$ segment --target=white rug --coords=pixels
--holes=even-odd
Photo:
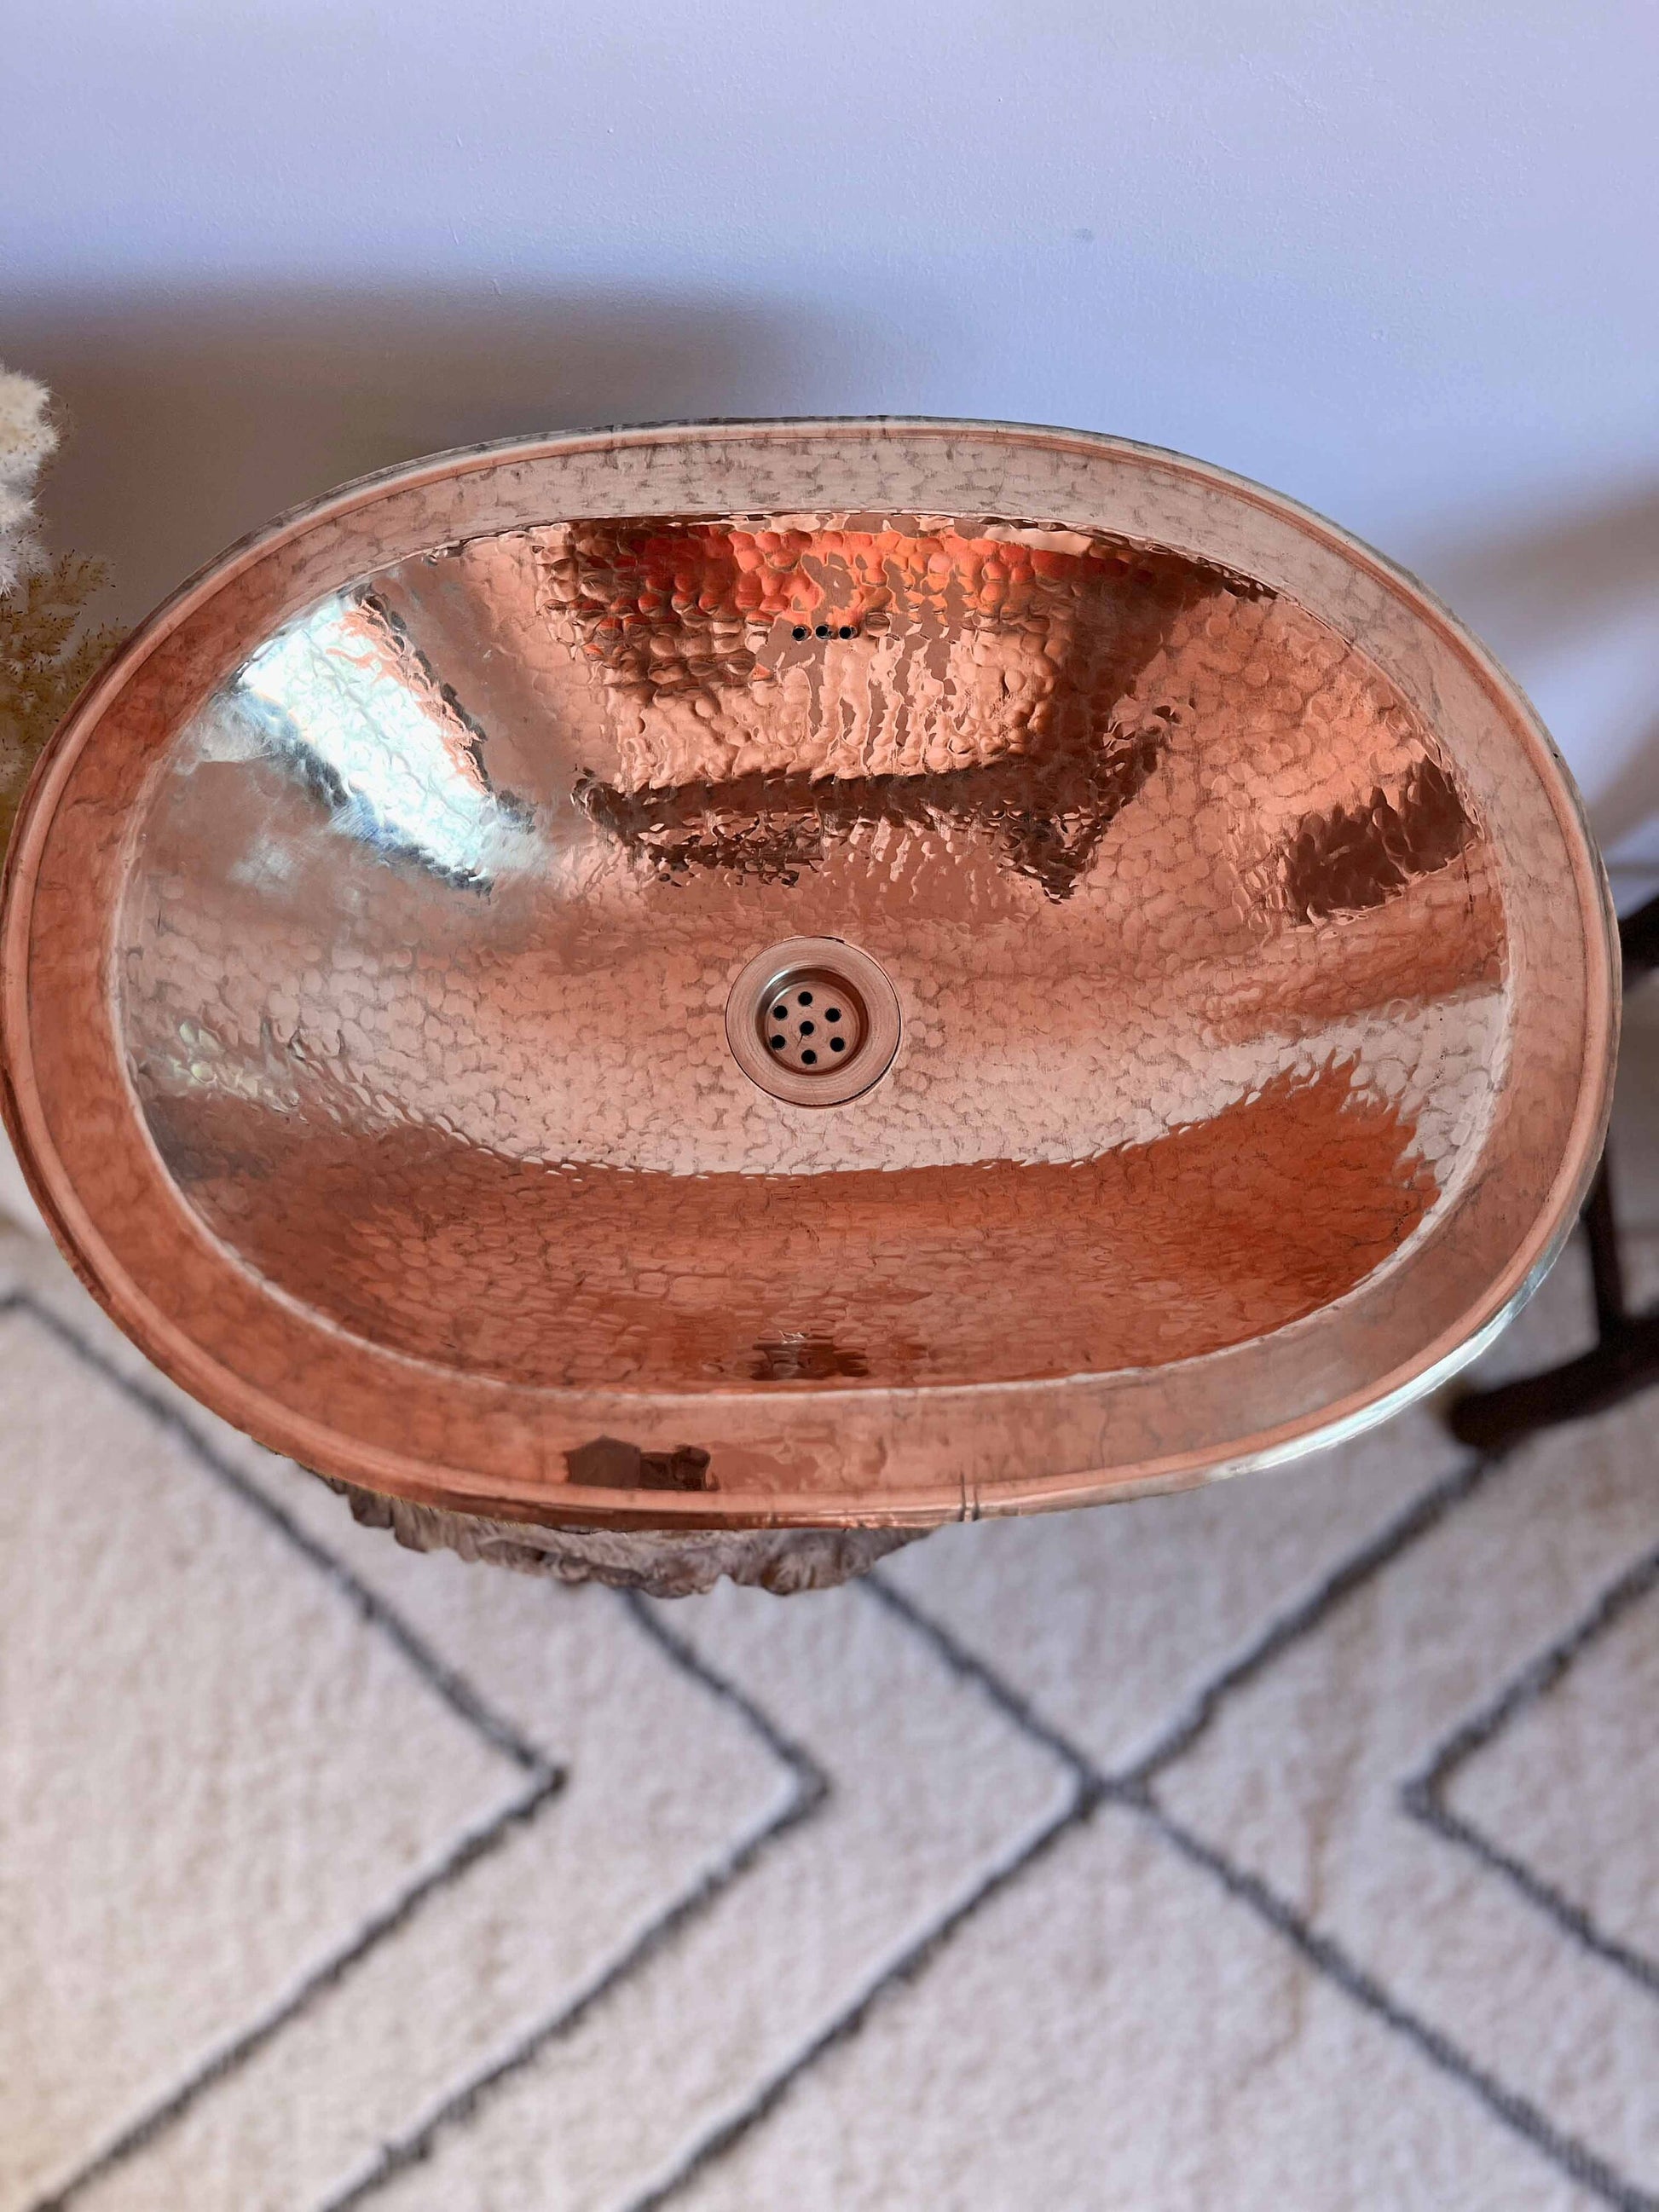
[[[183,1401],[117,1339],[35,1234],[0,1245],[9,1304],[0,1322],[0,2212],[635,2212],[835,2207],[835,2212],[1365,2212],[1659,2206],[1659,1394],[1484,1468],[1423,1411],[1340,1453],[1185,1498],[941,1534],[896,1558],[871,1585],[786,1601],[736,1590],[659,1607],[401,1553],[321,1488]],[[1659,1024],[1653,991],[1626,1060],[1620,1155],[1641,1291],[1659,1297]],[[1576,1249],[1495,1358],[1519,1370],[1584,1340],[1584,1270]]]

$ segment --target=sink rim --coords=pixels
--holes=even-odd
[[[56,1238],[104,1308],[164,1371],[239,1426],[325,1472],[428,1503],[513,1517],[615,1526],[908,1525],[1139,1494],[1297,1455],[1381,1419],[1437,1386],[1486,1345],[1535,1285],[1570,1231],[1600,1151],[1608,1105],[1617,1015],[1617,958],[1610,898],[1571,782],[1525,696],[1481,645],[1410,574],[1309,508],[1211,465],[1101,434],[928,417],[665,424],[506,440],[383,470],[287,512],[201,568],[149,617],[77,701],[31,779],[8,858],[0,933],[0,1099],[27,1177]],[[799,1453],[832,1456],[854,1431],[867,1479],[836,1491],[789,1486],[775,1473],[764,1488],[699,1493],[618,1491],[574,1496],[564,1480],[454,1465],[455,1455],[388,1451],[252,1383],[179,1324],[112,1248],[107,1190],[100,1221],[59,1144],[69,1136],[61,1080],[48,1107],[30,984],[40,888],[65,794],[106,718],[201,611],[287,552],[290,587],[313,599],[329,586],[308,574],[303,548],[351,534],[394,502],[502,476],[504,495],[537,467],[611,456],[648,483],[655,454],[700,457],[711,493],[726,486],[730,447],[854,448],[878,460],[944,442],[1008,461],[1044,456],[1074,502],[1091,471],[1140,471],[1287,528],[1386,596],[1486,693],[1550,806],[1573,890],[1583,954],[1583,1029],[1575,1095],[1553,1179],[1502,1270],[1431,1340],[1364,1386],[1212,1444],[1086,1465],[1091,1431],[1104,1444],[1110,1400],[1149,1376],[1152,1383],[1328,1328],[1335,1307],[1246,1346],[1164,1368],[1012,1382],[849,1386],[820,1393],[809,1382],[715,1391],[540,1391],[543,1400],[568,1403],[575,1435],[621,1432],[653,1449],[718,1429],[730,1407],[738,1460],[767,1429],[791,1431]],[[992,1399],[990,1427],[1018,1433],[1026,1468],[1000,1481],[951,1463],[948,1448],[928,1447],[933,1479],[885,1491],[878,1480],[911,1401],[948,1434],[981,1429]],[[140,1136],[125,1162],[132,1202],[185,1213],[124,1075],[114,1083],[107,1057],[89,1103],[110,1138]],[[185,1240],[198,1267],[248,1278],[198,1224]],[[446,540],[441,532],[361,563],[358,576]],[[106,863],[121,831],[119,800],[107,798],[100,830]],[[83,1010],[100,1000],[84,941],[76,949]],[[956,513],[1036,512],[1023,495],[1001,507],[958,498]],[[505,530],[568,517],[562,509],[514,514],[490,526]],[[808,489],[772,513],[847,505]],[[611,513],[688,512],[683,498],[659,511],[625,493]],[[260,1301],[301,1310],[278,1288],[262,1285]],[[745,505],[713,498],[699,512],[752,512]],[[382,1350],[380,1373],[416,1364]],[[912,512],[912,502],[891,496],[887,512]],[[1449,1232],[1455,1212],[1423,1249]],[[168,729],[184,719],[174,698]]]

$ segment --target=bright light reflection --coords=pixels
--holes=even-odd
[[[337,825],[366,842],[414,858],[453,882],[484,889],[524,842],[526,821],[519,807],[492,788],[480,758],[478,733],[389,612],[368,593],[332,598],[255,653],[239,673],[233,688],[268,732],[334,804]]]

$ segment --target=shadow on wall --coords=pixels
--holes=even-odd
[[[1659,876],[1659,486],[1647,486],[1595,507],[1549,517],[1504,534],[1455,541],[1432,562],[1432,585],[1503,656],[1528,668],[1566,655],[1583,656],[1614,633],[1636,632],[1653,702],[1620,746],[1620,763],[1596,792],[1589,811],[1597,837],[1608,853],[1632,852],[1626,869],[1613,866],[1614,887],[1622,906],[1630,902],[1620,877],[1629,874],[1632,896],[1652,890]]]
[[[894,389],[911,384],[915,365],[877,333],[790,305],[676,297],[267,288],[46,299],[8,308],[0,349],[7,362],[45,380],[67,412],[69,436],[41,501],[52,543],[105,556],[114,571],[112,614],[131,623],[232,541],[289,507],[359,475],[412,457],[485,439],[613,422],[892,408]]]

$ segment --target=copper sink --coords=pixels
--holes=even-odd
[[[356,484],[246,540],[161,608],[79,703],[37,775],[11,854],[3,939],[7,1115],[44,1210],[88,1283],[153,1358],[230,1420],[316,1469],[364,1489],[502,1520],[617,1528],[899,1527],[1106,1499],[1279,1460],[1377,1418],[1438,1382],[1500,1327],[1553,1257],[1594,1167],[1607,1108],[1617,980],[1604,884],[1567,777],[1525,702],[1480,647],[1409,578],[1322,520],[1212,467],[1108,438],[986,424],[837,422],[698,425],[532,440],[452,454]]]

